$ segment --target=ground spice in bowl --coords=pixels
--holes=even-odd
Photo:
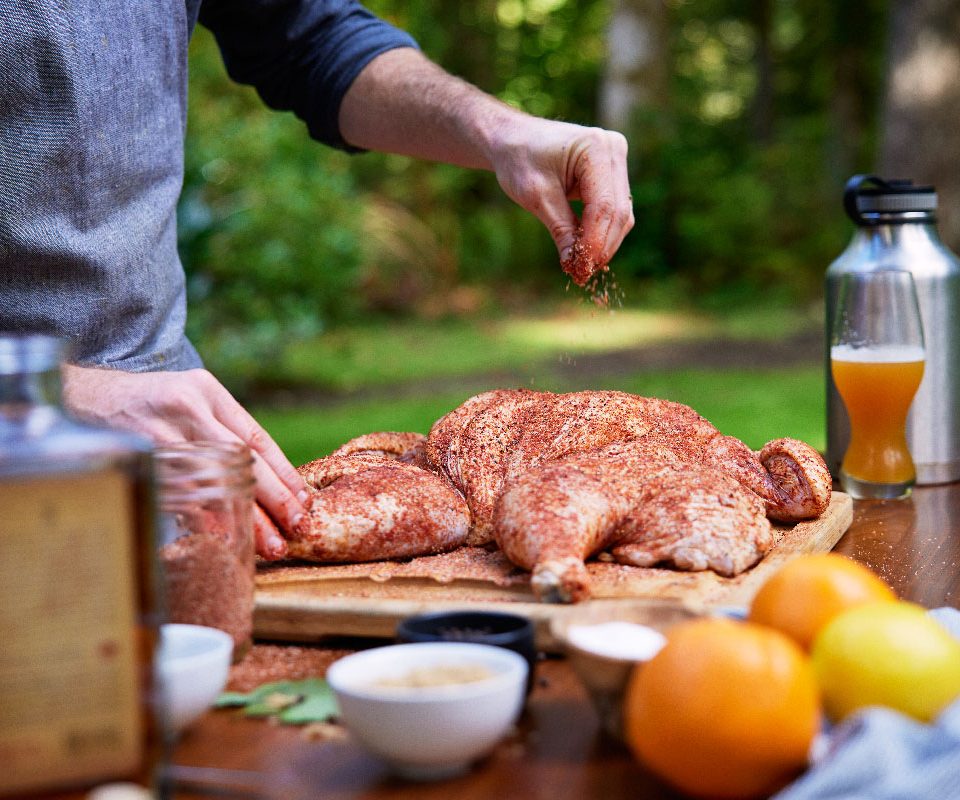
[[[483,664],[459,663],[438,663],[414,668],[401,675],[382,677],[373,684],[379,687],[415,689],[462,684],[488,680],[497,674]]]

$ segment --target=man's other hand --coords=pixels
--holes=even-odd
[[[177,372],[136,373],[69,365],[64,368],[64,401],[67,408],[81,420],[142,434],[159,446],[199,440],[245,443],[253,453],[257,501],[254,511],[254,529],[257,553],[265,558],[278,559],[286,555],[286,543],[279,531],[292,529],[303,513],[308,491],[302,479],[270,436],[208,371],[199,369]]]

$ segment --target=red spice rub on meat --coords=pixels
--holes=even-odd
[[[675,402],[612,391],[588,391],[563,394],[525,390],[496,390],[475,396],[436,422],[425,442],[415,435],[396,434],[372,435],[334,455],[301,467],[301,473],[316,490],[307,514],[291,536],[290,555],[319,561],[362,561],[409,557],[495,541],[513,563],[532,572],[532,583],[541,599],[570,601],[588,596],[590,589],[584,559],[607,547],[619,562],[638,566],[667,563],[689,570],[711,569],[726,576],[741,572],[762,557],[773,541],[768,518],[790,522],[819,516],[830,502],[831,480],[821,457],[808,445],[790,438],[772,441],[758,454],[736,438],[725,436],[691,408]],[[422,466],[395,460],[411,452]]]
[[[295,558],[327,562],[362,561],[409,557],[454,549],[464,543],[469,529],[469,510],[462,497],[445,478],[414,465],[364,452],[349,456],[335,456],[303,466],[300,473],[317,488],[309,501],[305,515],[289,535],[288,553]],[[323,460],[336,463],[339,475],[324,468]]]

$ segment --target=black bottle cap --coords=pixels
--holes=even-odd
[[[890,216],[913,212],[928,215],[931,222],[938,205],[938,198],[935,188],[930,185],[914,185],[911,180],[886,180],[873,175],[855,175],[847,182],[844,192],[844,207],[847,214],[854,223],[864,226],[909,221],[923,221],[913,217],[898,220]]]

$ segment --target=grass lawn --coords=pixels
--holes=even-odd
[[[802,330],[822,327],[822,321],[811,311],[758,307],[718,316],[684,310],[630,309],[603,310],[581,303],[568,303],[541,315],[434,321],[414,320],[340,327],[316,338],[291,344],[274,360],[254,364],[259,376],[286,384],[318,386],[332,392],[354,391],[372,387],[387,387],[405,381],[430,378],[463,378],[482,372],[506,370],[527,372],[532,380],[540,379],[557,360],[652,345],[715,339],[779,339]],[[221,375],[214,354],[203,354],[213,370]]]
[[[578,357],[651,345],[695,340],[774,339],[823,326],[815,313],[761,307],[715,317],[675,310],[620,309],[605,312],[579,303],[536,316],[438,322],[414,321],[361,326],[333,331],[313,341],[292,345],[275,363],[260,365],[265,376],[294,385],[318,387],[323,403],[294,408],[255,406],[250,409],[295,464],[324,455],[353,436],[377,430],[426,432],[434,421],[478,390],[519,385],[548,390],[615,389],[676,400],[692,406],[725,433],[739,437],[755,449],[771,438],[793,436],[822,449],[825,443],[823,372],[819,365],[729,370],[678,367],[601,379],[559,378],[557,363],[575,364]],[[418,381],[430,383],[418,390]]]
[[[725,433],[740,438],[753,448],[758,448],[769,439],[785,436],[800,438],[821,449],[825,446],[823,373],[819,365],[800,369],[735,371],[685,370],[639,374],[613,383],[597,382],[592,387],[578,386],[536,385],[532,388],[567,389],[598,388],[617,389],[676,400],[692,406]],[[325,454],[353,436],[376,430],[408,430],[426,432],[434,420],[464,400],[471,392],[453,390],[448,393],[430,393],[392,398],[382,396],[361,401],[292,409],[253,409],[254,414],[294,463],[302,463]]]

